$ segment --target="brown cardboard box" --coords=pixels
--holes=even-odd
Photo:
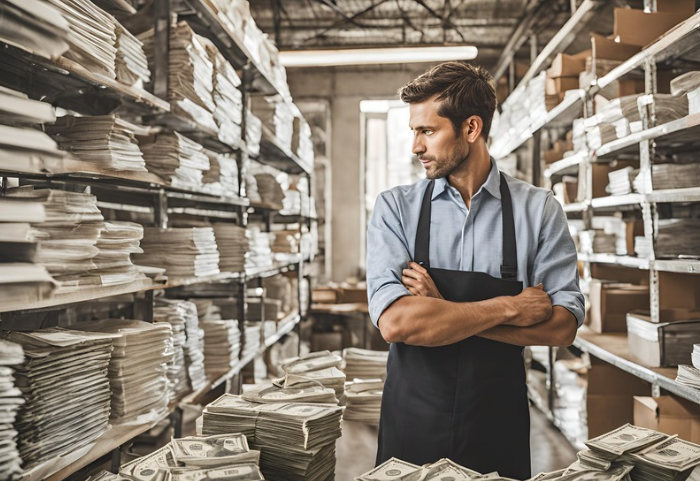
[[[651,429],[670,435],[676,435],[680,438],[695,443],[700,443],[700,406],[686,400],[670,395],[655,398],[644,396],[635,396],[633,403],[633,415],[634,425]]]
[[[590,308],[587,319],[589,328],[595,332],[601,333],[610,332],[626,332],[627,328],[626,314],[633,310],[648,310],[650,303],[648,286],[641,286],[624,283],[605,282],[598,279],[592,279],[590,283],[590,292],[589,296]]]
[[[680,320],[695,319],[700,318],[700,276],[692,274],[686,274],[666,272],[659,272],[659,297],[660,319],[663,322],[672,322]]]
[[[634,311],[627,314],[627,324],[629,352],[642,362],[644,366],[655,368],[662,367],[675,367],[690,362],[695,345],[700,343],[700,320],[692,320],[673,322],[652,323],[648,312]]]
[[[669,30],[685,20],[690,16],[682,12],[644,12],[643,10],[623,8],[614,8],[614,29],[613,38],[621,43],[643,47],[655,41]]]
[[[641,47],[617,42],[602,35],[594,33],[591,33],[591,39],[596,57],[601,59],[625,61],[640,51]]]
[[[578,77],[563,77],[549,78],[549,76],[546,80],[546,95],[557,95],[561,93],[564,93],[569,90],[578,89],[579,87],[579,82]]]
[[[616,367],[603,362],[591,356],[592,365],[587,374],[587,402],[588,434],[589,439],[612,430],[626,423],[632,423],[634,418],[633,403],[633,397],[647,394],[650,390],[650,385],[638,378]]]
[[[552,62],[551,66],[547,71],[547,78],[568,77],[578,77],[579,73],[585,69],[585,59],[591,55],[591,50],[589,49],[573,55],[569,55],[564,53],[559,53]]]
[[[631,256],[634,252],[634,238],[637,236],[644,236],[644,222],[641,220],[625,220],[626,234],[626,241],[627,251]]]
[[[601,95],[607,99],[613,99],[625,96],[638,94],[646,92],[645,91],[644,79],[621,79],[611,83],[602,89],[599,93]]]
[[[695,14],[696,10],[696,4],[695,0],[657,0],[656,2],[657,12],[663,12],[682,13],[689,17]]]
[[[649,285],[649,272],[647,271],[612,265],[593,263],[591,266],[591,276],[596,279],[606,280],[610,280],[637,285]]]
[[[314,303],[323,303],[330,304],[337,303],[338,296],[338,292],[336,289],[329,287],[319,287],[313,289],[312,298]]]
[[[339,289],[339,303],[368,303],[368,297],[366,285],[361,287],[343,287]]]

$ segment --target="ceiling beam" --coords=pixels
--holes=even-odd
[[[312,37],[309,38],[309,40],[313,40],[320,37],[324,36],[328,32],[332,30],[337,29],[344,25],[348,23],[352,23],[358,18],[368,13],[384,3],[389,0],[380,0],[376,3],[375,3],[361,11],[330,26],[326,28],[321,32]]]

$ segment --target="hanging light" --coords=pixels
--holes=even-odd
[[[286,67],[315,67],[370,64],[403,63],[429,62],[455,60],[471,60],[477,57],[478,49],[473,46],[440,46],[438,47],[412,47],[352,49],[316,50],[282,51],[279,56],[281,63]]]

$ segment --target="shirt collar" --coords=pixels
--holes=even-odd
[[[491,168],[488,176],[485,182],[479,190],[484,189],[490,193],[495,198],[501,200],[500,185],[501,179],[499,170],[495,161],[492,157],[490,158],[491,164]],[[446,176],[435,180],[434,188],[432,193],[431,200],[435,199],[439,195],[447,190],[450,185]]]

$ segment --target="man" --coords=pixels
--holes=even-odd
[[[383,192],[378,198],[368,229],[367,273],[370,315],[386,341],[391,343],[381,414],[377,465],[393,456],[420,465],[446,457],[482,473],[497,471],[503,476],[521,479],[530,478],[529,419],[525,371],[522,355],[524,345],[571,345],[584,316],[584,300],[578,286],[577,257],[564,212],[550,192],[501,174],[488,152],[487,140],[497,102],[492,79],[484,69],[459,62],[446,62],[431,69],[401,89],[400,98],[410,106],[410,127],[414,133],[413,150],[424,166],[427,179]]]

